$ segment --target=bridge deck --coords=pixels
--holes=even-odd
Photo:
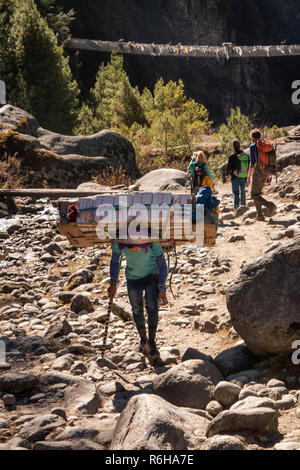
[[[67,41],[66,46],[71,49],[104,52],[110,52],[115,51],[122,54],[161,56],[188,57],[201,58],[214,58],[219,59],[271,57],[277,57],[296,56],[300,55],[300,45],[268,45],[246,46],[237,46],[230,43],[225,43],[221,46],[180,45],[162,44],[147,44],[131,42],[113,41],[104,41],[73,38]]]

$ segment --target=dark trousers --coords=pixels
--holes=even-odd
[[[246,194],[245,190],[246,186],[246,182],[247,178],[243,178],[235,177],[236,178],[232,178],[232,189],[234,200],[234,208],[237,208],[240,204],[245,206],[246,204]]]
[[[139,333],[141,337],[145,335],[146,328],[145,327],[144,304],[144,291],[145,293],[146,308],[148,316],[148,322],[149,336],[155,336],[158,323],[158,281],[157,277],[153,275],[150,275],[144,278],[136,280],[127,280],[127,287],[129,299],[132,309],[133,318]]]

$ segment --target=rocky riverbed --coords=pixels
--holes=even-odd
[[[144,356],[136,352],[138,340],[127,301],[126,283],[122,275],[109,330],[107,360],[99,355],[103,339],[105,315],[108,302],[106,291],[109,272],[109,248],[74,249],[57,230],[58,210],[49,200],[17,199],[18,213],[10,215],[5,204],[0,203],[0,338],[2,342],[0,372],[0,449],[191,449],[300,449],[300,366],[293,365],[288,355],[265,357],[254,355],[233,327],[226,301],[227,290],[245,265],[276,252],[287,244],[295,243],[296,250],[300,227],[299,167],[287,167],[279,180],[268,188],[269,196],[279,206],[276,216],[263,222],[255,222],[252,201],[234,217],[230,187],[226,185],[218,187],[221,203],[221,215],[216,247],[210,248],[178,247],[178,263],[172,281],[175,298],[169,293],[169,306],[160,310],[158,342],[164,367],[154,369]],[[287,176],[291,174],[294,191],[287,190]],[[175,264],[172,256],[171,269]]]

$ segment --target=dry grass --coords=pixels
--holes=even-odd
[[[99,184],[112,187],[115,186],[119,185],[123,185],[128,186],[133,183],[133,181],[131,177],[125,173],[125,172],[122,168],[111,166],[110,166],[106,168],[98,175],[99,176],[93,177],[93,182]]]
[[[181,170],[186,172],[190,162],[192,153],[186,146],[175,147],[166,154],[162,149],[154,149],[150,147],[145,147],[137,153],[136,161],[138,169],[141,175],[144,175],[150,171],[162,168],[169,168]],[[202,150],[207,155],[209,166],[214,159],[215,145],[209,145],[199,144],[194,147]]]
[[[15,154],[13,155],[9,155],[5,153],[0,162],[0,189],[10,189],[21,188],[25,186],[26,182],[26,177],[22,174],[21,167],[21,161],[17,158]]]

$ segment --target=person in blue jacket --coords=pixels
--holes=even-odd
[[[144,354],[149,354],[154,359],[159,358],[159,353],[156,344],[156,335],[158,323],[158,314],[159,304],[164,305],[168,304],[166,293],[167,266],[161,245],[157,242],[153,242],[141,244],[130,244],[114,242],[112,246],[112,255],[110,265],[110,285],[108,289],[109,298],[112,300],[116,293],[122,256],[126,257],[126,269],[125,274],[127,282],[127,288],[129,299],[132,309],[133,318],[140,338],[140,343],[138,351]],[[146,331],[143,296],[145,291],[146,308],[148,316],[148,338]]]

